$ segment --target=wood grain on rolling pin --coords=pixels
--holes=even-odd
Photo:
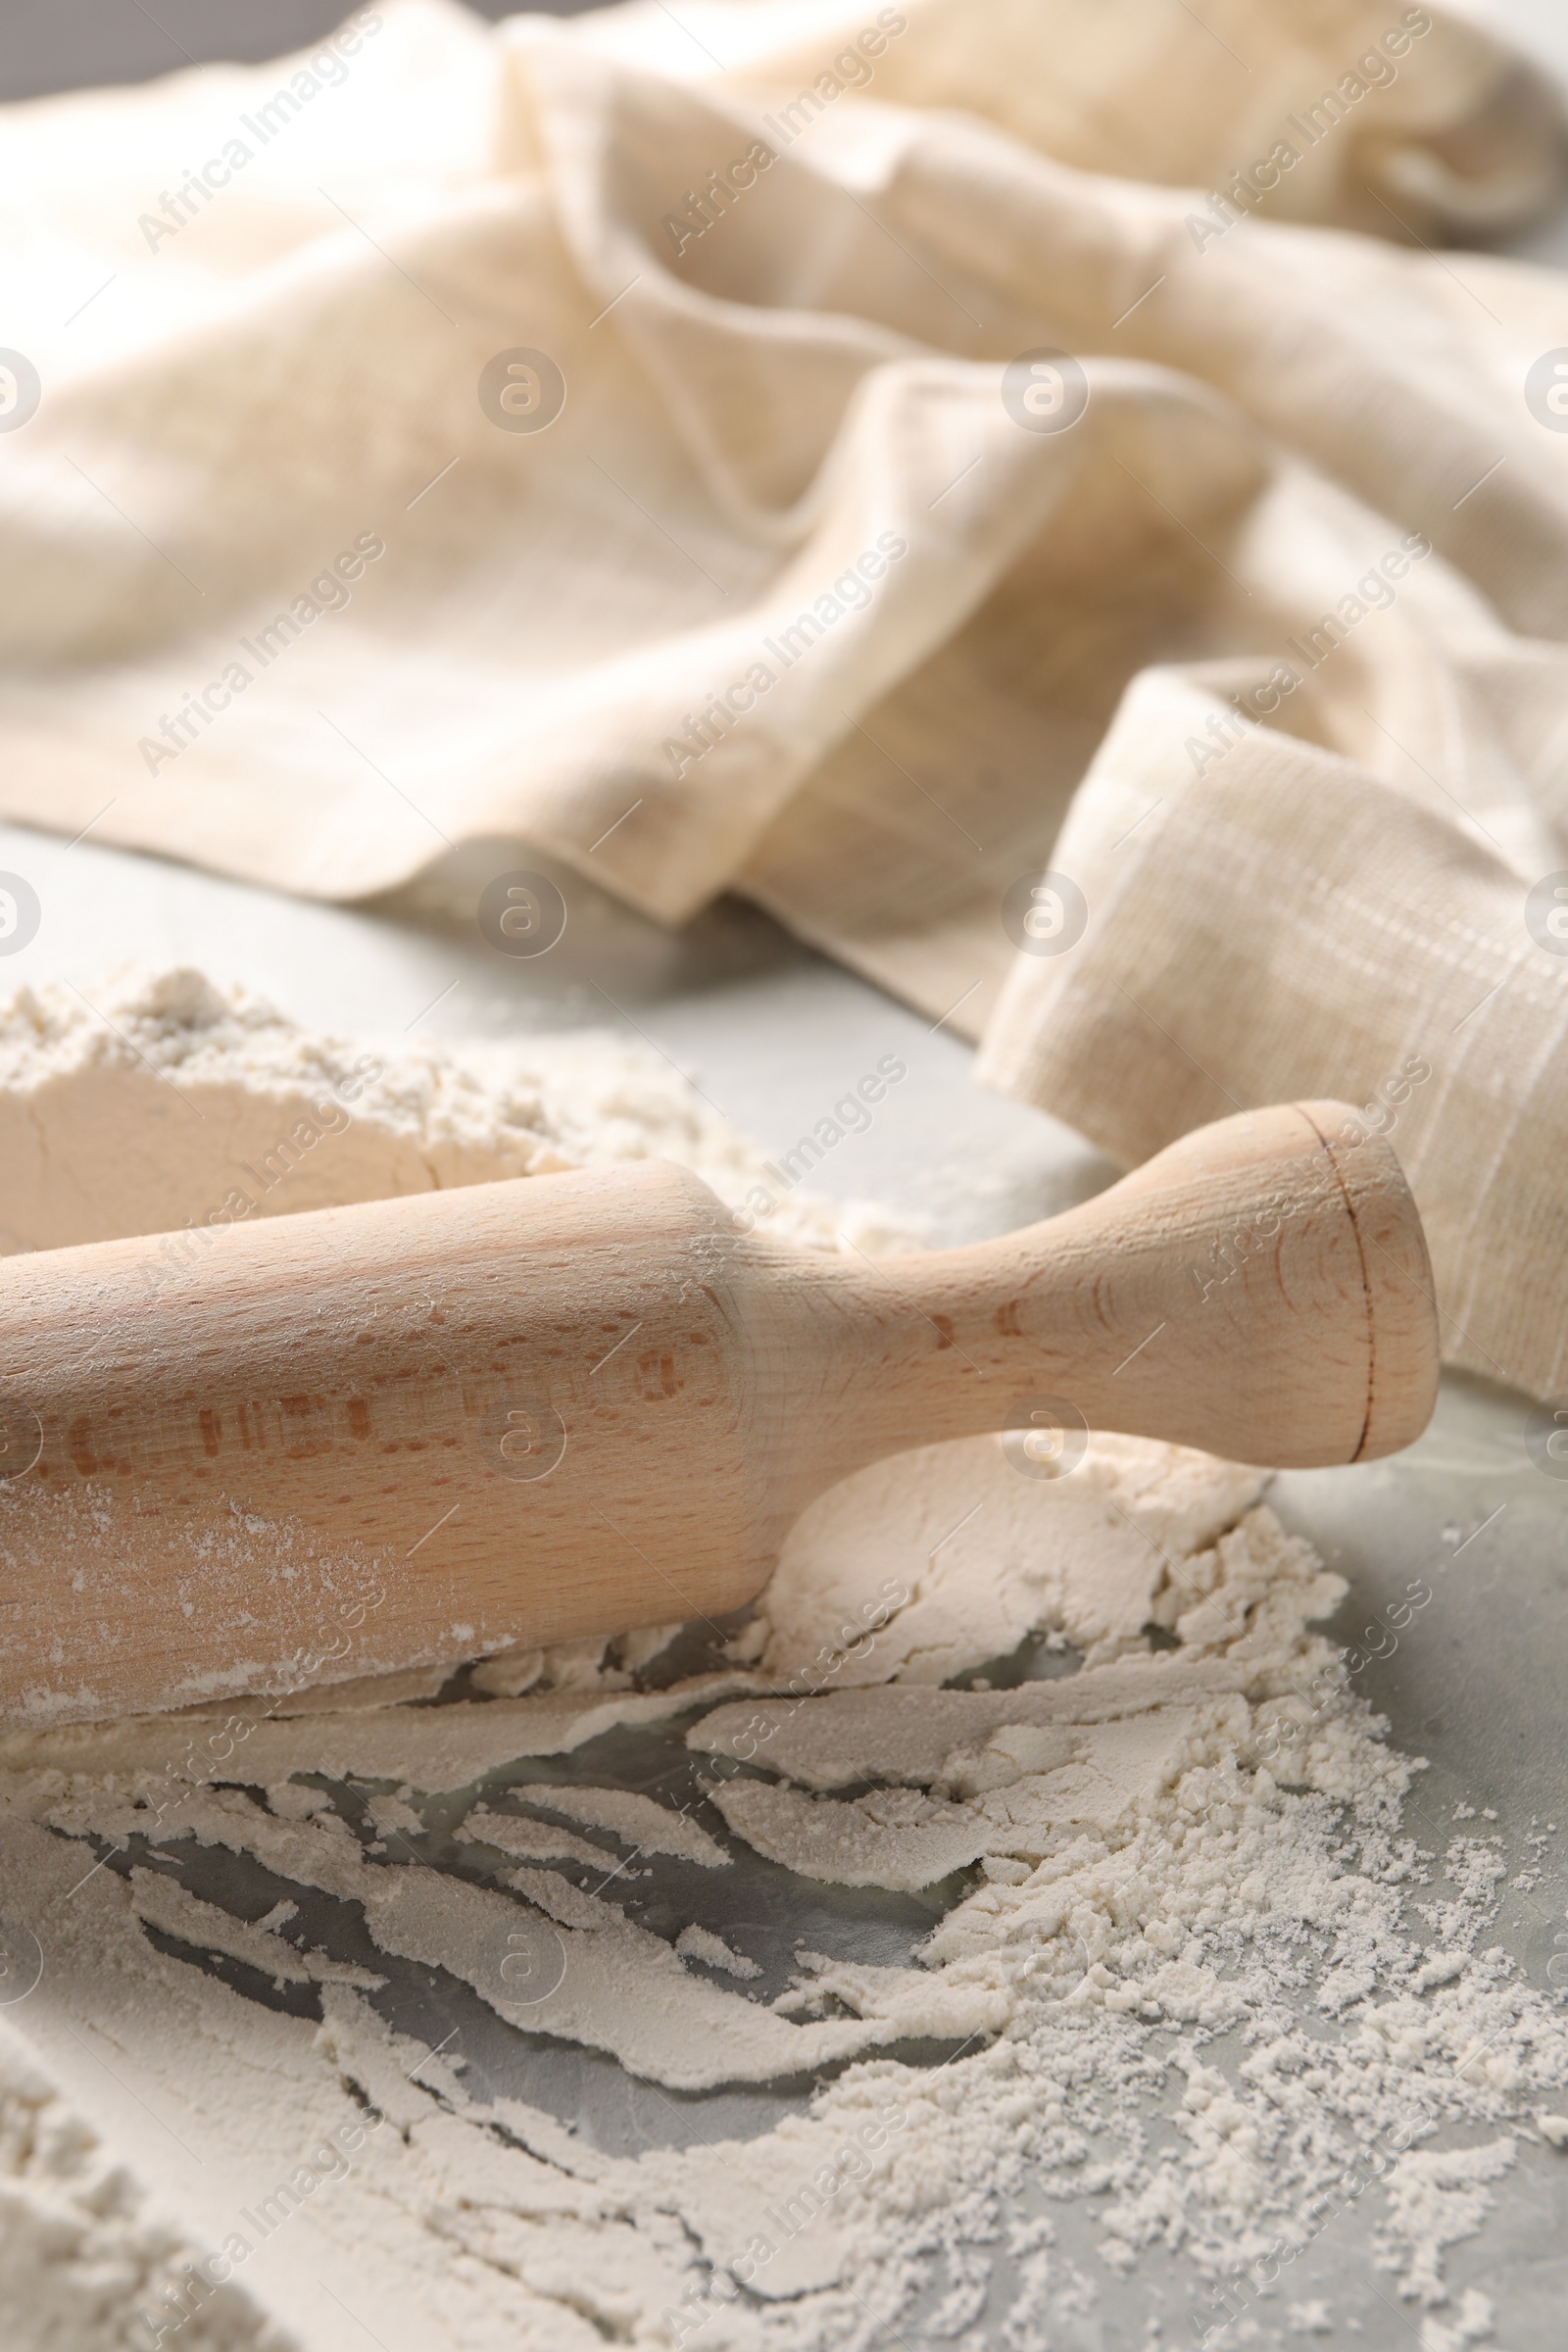
[[[0,1265],[0,1341],[9,1474],[0,1478],[0,1706],[11,1718],[90,1716],[430,1661],[734,1608],[760,1588],[787,1527],[812,1496],[861,1463],[915,1445],[1004,1427],[1039,1397],[1064,1399],[1083,1422],[1280,1465],[1349,1461],[1407,1444],[1429,1417],[1436,1382],[1435,1313],[1421,1229],[1392,1152],[1378,1140],[1337,1141],[1354,1114],[1319,1103],[1261,1110],[1197,1132],[1094,1200],[1026,1232],[959,1250],[876,1261],[809,1253],[750,1234],[698,1179],[668,1162],[464,1188],[234,1228],[213,1253],[147,1292],[143,1239],[40,1253]]]

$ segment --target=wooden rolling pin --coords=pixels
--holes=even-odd
[[[1083,1426],[1161,1438],[1253,1462],[1294,1467],[1350,1462],[1402,1447],[1424,1428],[1436,1396],[1438,1348],[1430,1270],[1418,1217],[1393,1153],[1339,1104],[1264,1108],[1199,1130],[1084,1205],[1009,1237],[956,1250],[882,1260],[808,1252],[751,1232],[692,1174],[664,1161],[418,1195],[223,1229],[179,1271],[149,1285],[146,1239],[45,1251],[0,1263],[0,1713],[11,1725],[161,1709],[731,1610],[760,1589],[791,1522],[813,1496],[863,1463],[933,1441],[1018,1427],[1028,1470],[1066,1468]]]

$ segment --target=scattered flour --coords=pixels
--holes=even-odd
[[[616,1788],[530,1784],[518,1792],[528,1803],[588,1826],[605,1829],[638,1851],[677,1856],[707,1868],[726,1866],[730,1856],[699,1823],[642,1794]]]
[[[717,1935],[698,1924],[692,1923],[682,1929],[675,1940],[675,1949],[682,1957],[700,1960],[742,1979],[755,1978],[762,1973],[760,1964],[746,1955],[735,1951]]]
[[[892,2339],[1037,2352],[1083,2337],[1107,2290],[1158,2252],[1182,2282],[1170,2338],[1232,2345],[1334,2327],[1292,2265],[1360,2213],[1424,2352],[1462,2352],[1493,2334],[1488,2298],[1446,2287],[1445,2250],[1480,2230],[1525,2136],[1562,2144],[1568,2031],[1486,1934],[1503,1890],[1494,1836],[1424,1855],[1400,1825],[1414,1764],[1392,1751],[1316,1625],[1345,1589],[1273,1516],[1258,1474],[1155,1445],[1104,1439],[1070,1479],[1024,1480],[985,1438],[876,1465],[812,1505],[749,1626],[699,1672],[650,1686],[678,1630],[482,1661],[458,1696],[418,1672],[279,1701],[0,1736],[0,2307],[8,2352],[334,2352],[369,2336],[389,2352],[595,2352],[606,2340],[728,2352],[861,2352]],[[16,1249],[202,1221],[284,1133],[318,1125],[256,1212],[666,1151],[738,1199],[756,1161],[666,1071],[606,1043],[533,1041],[462,1068],[435,1051],[381,1063],[182,973],[101,998],[119,1035],[43,991],[0,1015],[1,1218]],[[714,1931],[770,1899],[769,1951],[808,1894],[849,1886],[930,1923],[912,1955],[852,1960],[798,1944],[784,1980]],[[643,2153],[618,2153],[542,2095],[575,2047],[618,2068]],[[691,2095],[753,2083],[800,2091],[750,2130],[727,2127]],[[1098,2219],[1099,2275],[1062,2254],[1054,2216],[1088,2199]],[[1007,1688],[997,1661],[1026,1643],[1064,1672]],[[789,1230],[827,1245],[830,1212],[796,1200]]]
[[[465,1840],[485,1844],[516,1860],[525,1862],[574,1860],[612,1872],[617,1859],[612,1846],[585,1838],[565,1829],[524,1817],[495,1812],[481,1803],[459,1826],[455,1835]]]

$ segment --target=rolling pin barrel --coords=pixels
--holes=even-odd
[[[794,1250],[750,1232],[691,1174],[663,1162],[440,1192],[232,1227],[183,1258],[142,1239],[42,1252],[0,1265],[0,1710],[8,1722],[79,1720],[423,1664],[736,1608],[765,1581],[786,1529],[816,1493],[881,1454],[989,1429],[1123,1430],[1281,1466],[1361,1460],[1409,1443],[1430,1417],[1439,1363],[1431,1277],[1418,1219],[1394,1155],[1340,1104],[1260,1109],[1196,1132],[1075,1211],[969,1249],[879,1261]]]

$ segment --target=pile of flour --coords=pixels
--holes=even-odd
[[[482,1661],[431,1705],[439,1678],[414,1676],[161,1719],[0,1736],[0,2295],[9,2344],[78,2352],[171,2344],[259,2352],[653,2345],[795,2352],[918,2340],[1034,2352],[1087,2341],[1109,2282],[1158,2263],[1185,2340],[1239,2345],[1332,2328],[1333,2308],[1294,2284],[1309,2251],[1373,2212],[1389,2299],[1410,2310],[1424,2352],[1458,2352],[1492,2333],[1486,2297],[1448,2295],[1445,2248],[1481,2229],[1524,2136],[1567,2137],[1568,2031],[1488,1936],[1503,1868],[1494,1837],[1464,1830],[1435,1858],[1400,1830],[1413,1762],[1391,1751],[1317,1625],[1346,1589],[1270,1512],[1259,1474],[1156,1445],[1102,1439],[1067,1478],[1021,1476],[999,1442],[981,1438],[873,1466],[810,1508],[745,1630],[699,1658],[679,1629]],[[261,1005],[181,972],[96,998],[24,994],[0,1018],[0,1213],[13,1249],[198,1224],[234,1190],[259,1213],[656,1152],[680,1158],[738,1202],[760,1163],[664,1065],[599,1039],[395,1056],[300,1033]],[[774,1912],[906,1922],[872,1961],[820,1952],[758,1922],[764,1894]],[[624,2156],[561,2095],[568,2078],[602,2096],[609,2069],[640,2124]],[[1098,2255],[1065,2257],[1056,2225],[1072,2202],[1097,2214]],[[831,1247],[832,1212],[792,1197],[787,1230]],[[499,2075],[553,2087],[536,2105],[497,2088]],[[1012,1654],[1034,1659],[1030,1679],[994,1689]]]
[[[182,968],[151,978],[129,975],[86,997],[71,986],[21,991],[0,1016],[0,1253],[187,1227],[217,1233],[225,1221],[656,1155],[693,1167],[727,1200],[762,1184],[765,1162],[663,1061],[594,1031],[469,1051],[461,1066],[437,1048],[416,1046],[385,1053],[303,1031],[243,991],[220,991],[197,971]],[[799,1194],[780,1204],[770,1226],[797,1239],[831,1245],[835,1222],[825,1203]],[[866,1209],[851,1220],[857,1240],[876,1239],[876,1217]]]

